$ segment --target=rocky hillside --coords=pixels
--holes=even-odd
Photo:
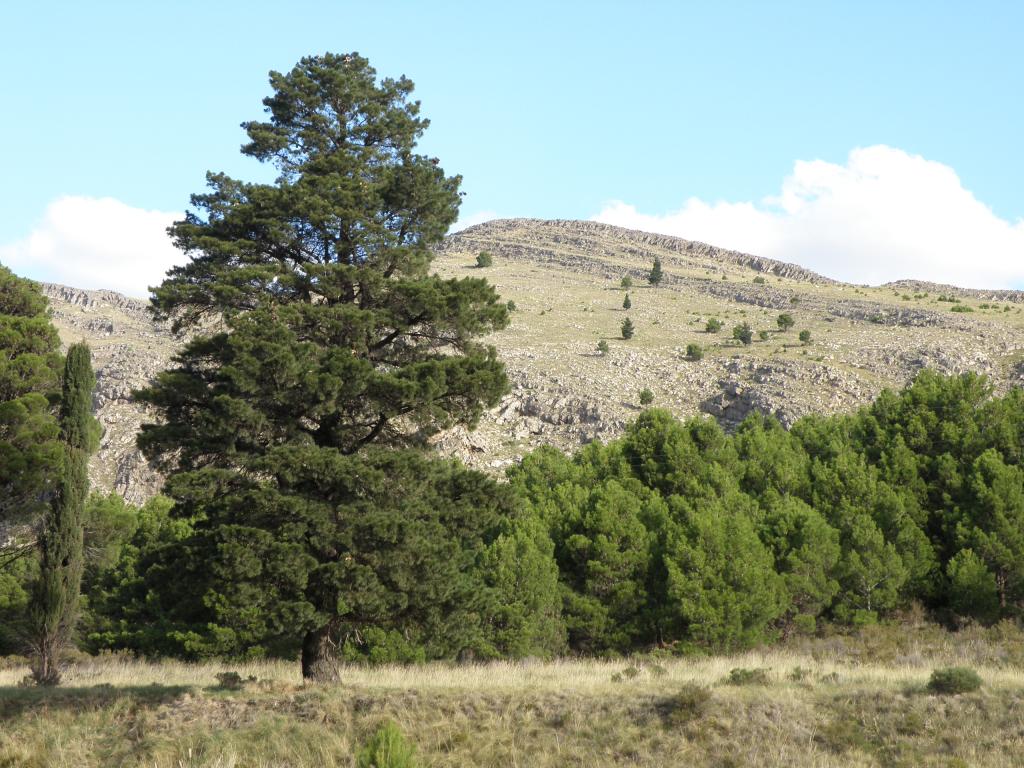
[[[871,400],[884,387],[900,387],[924,366],[947,372],[978,371],[989,375],[999,389],[1024,382],[1024,292],[966,290],[905,280],[876,288],[839,283],[793,265],[680,239],[586,221],[497,220],[451,235],[440,249],[435,267],[445,276],[485,275],[515,307],[509,328],[491,338],[508,366],[514,389],[472,434],[458,429],[439,437],[438,447],[474,466],[498,470],[541,443],[571,448],[591,440],[615,437],[638,412],[640,390],[651,389],[655,403],[682,416],[710,414],[729,429],[754,409],[774,414],[787,425],[805,413],[850,410]],[[84,338],[92,344],[98,371],[97,410],[106,431],[92,467],[93,481],[138,503],[155,492],[160,483],[134,447],[134,434],[144,416],[129,394],[167,364],[177,343],[166,329],[153,324],[143,303],[112,293],[47,285],[55,320],[66,343]],[[731,342],[731,328],[747,322],[755,334],[750,347]],[[661,260],[666,277],[658,288],[651,287],[645,278],[655,257]],[[623,310],[622,277],[632,278],[631,310]],[[637,328],[633,339],[621,340],[620,327],[627,314]],[[775,319],[784,311],[797,321],[791,330],[780,332]],[[493,267],[476,269],[475,256],[484,249],[493,255]],[[704,349],[703,359],[689,360],[685,352],[692,343]],[[709,318],[722,320],[723,330],[715,334],[704,331]],[[811,332],[810,345],[797,340],[801,329]],[[604,356],[596,350],[602,338],[610,348]]]

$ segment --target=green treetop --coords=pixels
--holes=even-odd
[[[629,317],[626,317],[621,326],[621,335],[624,340],[631,339],[635,333],[635,327]]]

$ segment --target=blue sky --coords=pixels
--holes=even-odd
[[[0,232],[0,260],[34,277],[103,284],[139,294],[139,279],[157,280],[169,256],[158,241],[164,220],[182,211],[210,168],[253,179],[265,171],[237,153],[243,138],[239,122],[260,117],[269,69],[286,70],[305,54],[359,50],[384,75],[407,74],[432,124],[421,146],[464,180],[463,224],[495,216],[593,218],[677,234],[802,263],[843,278],[872,283],[898,275],[997,285],[1024,285],[1024,154],[1020,144],[1024,131],[1024,2],[691,3],[174,2],[6,3],[0,13],[0,142],[8,148]],[[972,262],[973,242],[993,253],[982,266]],[[906,198],[922,201],[903,211]]]

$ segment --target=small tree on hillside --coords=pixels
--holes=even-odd
[[[732,336],[734,340],[738,341],[745,346],[751,345],[753,338],[753,331],[748,323],[743,323],[734,327]]]
[[[717,333],[722,329],[723,325],[721,321],[715,318],[710,318],[707,322],[705,327],[705,331],[712,334]]]
[[[805,329],[801,330],[798,337],[800,342],[805,345],[810,345],[812,341],[811,331]]]
[[[632,305],[629,294],[627,292],[622,303],[622,308],[625,310],[629,310]]]
[[[486,251],[481,251],[476,258],[476,266],[479,268],[486,268],[492,266],[493,262],[493,255]]]
[[[631,320],[627,317],[623,322],[621,326],[621,332],[622,338],[626,340],[630,339],[634,336],[635,328]]]
[[[639,401],[640,405],[645,407],[650,405],[653,403],[654,397],[653,392],[649,388],[645,388],[640,391],[639,396]]]
[[[663,281],[663,273],[660,259],[655,258],[648,277],[650,284],[656,287]]]
[[[632,289],[633,282],[630,276],[623,276],[620,282],[620,287],[626,290]]]
[[[795,321],[791,314],[787,313],[782,313],[777,318],[777,324],[780,331],[785,332],[791,329],[795,325]]]
[[[34,652],[32,668],[33,677],[39,685],[57,685],[60,681],[60,654],[70,639],[77,621],[80,587],[83,568],[83,513],[88,490],[87,462],[98,441],[99,427],[92,415],[92,399],[95,382],[89,348],[84,344],[76,344],[69,349],[66,360],[60,418],[61,440],[64,447],[64,465],[60,483],[45,521],[40,543],[40,575],[34,587],[28,620],[30,641]]]
[[[602,339],[598,342],[597,349],[598,353],[603,356],[607,355],[609,351],[609,346],[606,340]]]

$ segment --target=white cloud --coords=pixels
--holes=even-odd
[[[148,286],[160,284],[168,268],[185,262],[186,257],[171,244],[165,230],[173,221],[182,218],[182,213],[146,210],[130,206],[115,199],[67,196],[57,199],[49,205],[42,220],[26,238],[0,247],[0,262],[17,273],[34,279],[55,282],[86,289],[106,288],[137,297],[148,297]]]
[[[499,218],[499,216],[495,211],[489,210],[485,210],[476,212],[467,216],[460,215],[459,219],[449,228],[449,233],[454,233],[475,225],[483,223]]]
[[[792,174],[783,181],[780,194],[757,202],[707,202],[690,197],[677,212],[650,216],[621,201],[611,202],[593,219],[620,226],[673,235],[795,263],[844,281],[874,284],[904,278],[922,279],[971,287],[1024,287],[1024,220],[1013,223],[1000,218],[963,186],[952,168],[885,145],[852,150],[845,166],[819,161],[796,161]]]

